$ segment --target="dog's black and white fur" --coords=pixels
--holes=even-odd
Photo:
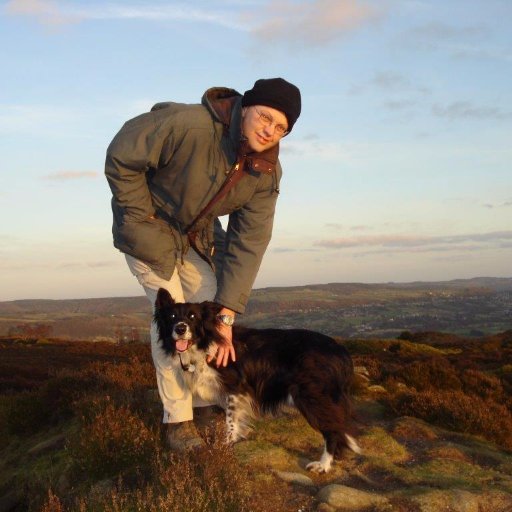
[[[193,393],[208,401],[218,403],[226,410],[227,443],[234,443],[249,434],[252,419],[258,413],[274,413],[284,404],[293,405],[300,411],[311,426],[324,436],[325,446],[320,460],[309,463],[306,469],[320,473],[328,472],[334,459],[346,447],[360,454],[360,449],[354,438],[347,433],[346,428],[350,418],[349,387],[353,374],[353,365],[347,350],[331,338],[313,331],[294,329],[255,329],[233,326],[233,340],[237,361],[220,368],[206,362],[206,356],[214,351],[218,337],[216,317],[220,309],[219,305],[209,302],[197,303],[176,303],[165,289],[160,289],[157,296],[154,315],[163,349],[169,355]]]

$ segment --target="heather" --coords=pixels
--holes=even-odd
[[[291,409],[275,417],[259,420],[251,437],[230,448],[219,442],[221,431],[192,457],[175,455],[166,450],[160,423],[161,413],[148,345],[141,343],[122,344],[5,338],[0,341],[0,434],[6,441],[0,451],[0,500],[12,499],[16,509],[32,512],[132,511],[263,511],[304,512],[322,510],[322,491],[334,483],[380,498],[394,511],[421,510],[427,488],[431,500],[448,503],[452,492],[465,492],[485,512],[506,510],[508,496],[512,495],[512,331],[475,339],[432,332],[404,332],[395,339],[339,339],[352,353],[357,373],[353,387],[356,434],[364,454],[347,453],[328,475],[311,475],[305,469],[307,462],[319,456],[322,439]],[[311,483],[293,483],[297,474]]]

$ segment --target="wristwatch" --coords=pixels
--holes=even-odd
[[[219,321],[220,322],[227,326],[231,326],[233,325],[235,321],[235,317],[231,315],[221,314],[222,315],[218,315],[217,318]]]

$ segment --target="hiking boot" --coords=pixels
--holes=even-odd
[[[204,445],[203,441],[200,437],[192,421],[185,421],[187,422],[175,423],[167,423],[167,431],[166,435],[167,443],[170,449],[177,452],[184,452],[198,448]]]
[[[194,416],[194,423],[201,437],[211,442],[215,436],[215,435],[224,423],[225,419],[224,411],[221,407],[214,405],[210,406],[193,408]]]

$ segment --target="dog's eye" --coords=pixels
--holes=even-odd
[[[188,314],[189,319],[193,319],[195,318],[195,314],[191,312],[191,313]]]
[[[175,313],[171,313],[170,316],[171,319],[175,319],[176,318],[176,314]]]

